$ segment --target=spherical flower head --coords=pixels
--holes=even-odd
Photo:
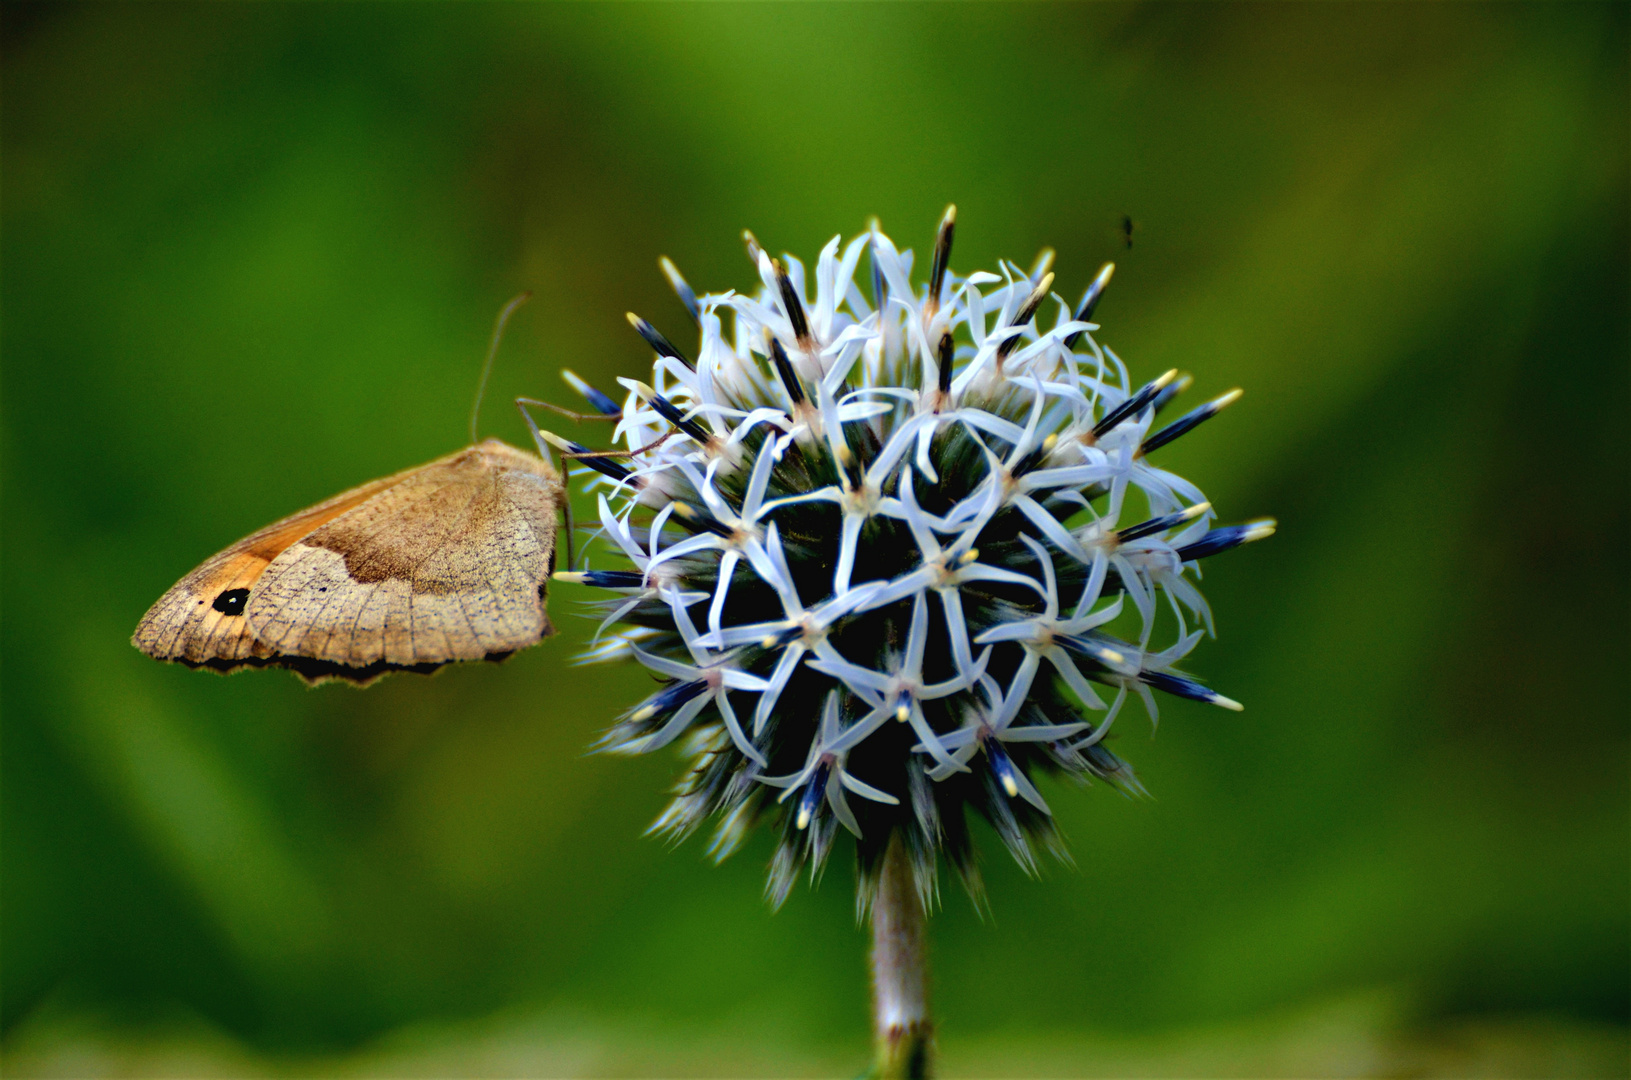
[[[979,898],[970,813],[986,819],[1022,867],[1035,869],[1034,844],[1065,855],[1035,776],[1047,772],[1142,791],[1132,770],[1106,743],[1129,694],[1156,720],[1158,691],[1238,710],[1241,706],[1176,669],[1213,623],[1197,584],[1199,559],[1272,533],[1273,521],[1220,527],[1199,488],[1150,461],[1151,455],[1240,396],[1234,390],[1155,430],[1154,423],[1189,381],[1170,372],[1139,386],[1089,321],[1113,270],[1106,265],[1074,308],[1053,292],[1047,251],[1029,273],[1010,263],[963,277],[949,270],[955,209],[942,220],[925,281],[913,283],[914,260],[875,225],[845,245],[835,236],[818,255],[813,275],[793,256],[773,259],[746,233],[761,289],[696,296],[669,261],[661,263],[701,333],[694,360],[643,319],[629,317],[657,354],[649,383],[624,379],[625,405],[565,373],[596,410],[617,418],[615,457],[547,436],[586,469],[615,567],[558,575],[614,591],[589,660],[636,659],[664,683],[616,722],[599,745],[610,752],[647,753],[678,742],[691,762],[654,829],[680,839],[714,817],[713,854],[723,859],[761,822],[779,834],[767,893],[779,905],[803,867],[818,877],[841,830],[854,837],[863,905],[892,832],[902,834],[920,894],[932,899],[941,854]],[[1151,645],[1158,624],[1171,623],[1165,648]]]

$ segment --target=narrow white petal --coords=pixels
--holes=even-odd
[[[734,668],[722,667],[720,671],[721,680],[724,686],[730,689],[754,692],[763,692],[768,686],[768,681],[756,675]]]
[[[714,698],[732,740],[743,754],[761,768],[767,766],[768,762],[764,757],[746,736],[730,703],[728,693],[722,689],[714,694]]]
[[[1010,683],[1004,696],[1001,709],[991,720],[989,726],[995,731],[1000,733],[1008,727],[1017,716],[1022,704],[1028,695],[1033,681],[1040,664],[1040,657],[1036,651],[1027,648],[1026,656]]]
[[[842,786],[863,797],[873,801],[889,805],[899,805],[900,801],[897,797],[859,780],[846,770],[839,773],[840,782]]]
[[[858,541],[864,519],[854,514],[846,514],[843,518],[841,528],[839,561],[834,574],[833,590],[835,594],[842,594],[850,589],[850,581],[856,556]]]
[[[804,654],[804,649],[792,647],[783,651],[767,684],[756,705],[753,721],[753,731],[755,736],[759,735],[772,712],[785,686]]]
[[[822,651],[818,649],[817,658],[807,661],[808,666],[843,682],[852,689],[859,687],[878,693],[888,690],[893,684],[893,680],[880,673],[845,660],[832,652],[831,657],[822,655]]]
[[[683,681],[694,681],[700,679],[703,674],[702,670],[643,650],[630,644],[631,650],[639,661],[649,669],[663,675]]]
[[[1029,778],[1017,763],[1011,762],[1009,772],[1011,778],[1021,796],[1042,812],[1051,816],[1051,811]]]
[[[909,716],[909,722],[921,740],[923,748],[941,765],[957,771],[969,771],[965,765],[953,758],[941,743],[938,736],[929,725],[920,707],[914,700]]]
[[[886,704],[874,709],[844,731],[842,735],[828,747],[829,752],[838,753],[846,753],[862,742],[879,727],[894,715],[893,704]]]
[[[846,785],[842,781],[847,778],[841,774],[837,778],[829,777],[826,785],[825,797],[836,819],[855,837],[860,838],[862,834],[859,824],[844,795]]]
[[[708,616],[710,635],[715,639],[719,638],[723,608],[730,589],[735,568],[742,556],[735,550],[726,550],[719,564],[716,587]]]
[[[652,752],[669,744],[687,729],[695,718],[712,699],[709,694],[703,693],[685,703],[661,729],[640,741],[637,747],[637,752],[642,753]]]

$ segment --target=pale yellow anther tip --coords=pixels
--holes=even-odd
[[[1243,711],[1244,707],[1241,703],[1221,695],[1214,694],[1214,704],[1229,710],[1239,712]]]
[[[656,396],[656,392],[654,388],[648,384],[637,380],[628,380],[628,384],[634,389],[636,393],[642,400],[646,400]]]
[[[910,708],[906,706],[897,707],[896,714],[896,719],[900,722],[905,722],[909,720],[910,716]]]
[[[957,208],[955,204],[949,204],[943,215],[942,221],[945,223],[954,223],[956,218]]]
[[[1193,520],[1203,515],[1211,510],[1211,503],[1204,501],[1186,508],[1183,512],[1184,520]]]
[[[586,575],[582,572],[564,571],[558,571],[550,575],[553,581],[577,584],[582,584],[585,580]]]
[[[965,565],[972,563],[977,560],[979,556],[979,552],[977,548],[972,548],[959,557],[959,563]]]
[[[542,439],[563,452],[569,453],[576,452],[570,442],[550,431],[541,429],[538,433]]]
[[[1104,649],[1101,653],[1101,658],[1112,664],[1122,664],[1126,662],[1125,656],[1121,653],[1117,651],[1109,649]]]
[[[643,722],[650,719],[656,715],[657,709],[652,706],[646,706],[635,712],[631,717],[632,721],[638,723]]]
[[[1277,527],[1276,519],[1269,518],[1254,522],[1248,524],[1244,537],[1245,542],[1250,542],[1266,538],[1275,534]]]
[[[801,806],[796,816],[796,828],[800,830],[806,829],[809,824],[811,817],[810,812]]]
[[[1170,369],[1153,382],[1153,386],[1158,389],[1164,388],[1178,377],[1178,369]]]
[[[1001,782],[1004,790],[1010,798],[1017,797],[1019,793],[1018,787],[1011,776],[1006,775],[1002,777]]]
[[[1221,395],[1212,402],[1213,409],[1221,409],[1230,405],[1239,400],[1243,395],[1243,389],[1239,388],[1235,388]]]
[[[1055,274],[1050,271],[1042,277],[1033,291],[1033,294],[1041,294],[1045,295],[1049,290],[1055,278]]]

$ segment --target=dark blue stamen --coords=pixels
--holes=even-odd
[[[1221,411],[1222,406],[1215,402],[1210,402],[1198,407],[1145,439],[1140,452],[1146,455],[1185,434]]]
[[[1193,680],[1162,672],[1141,672],[1138,677],[1143,682],[1152,687],[1177,696],[1208,703],[1214,702],[1218,695],[1212,690]]]
[[[938,370],[938,389],[943,394],[949,394],[953,378],[954,348],[952,335],[949,330],[941,336],[938,348],[937,356]]]
[[[1107,263],[1087,288],[1073,316],[1074,321],[1090,322],[1092,316],[1108,285],[1114,265]],[[1064,344],[1067,349],[1074,348],[1076,343],[1085,331],[1078,331],[1066,337]]]
[[[1023,327],[1031,322],[1040,304],[1047,294],[1047,286],[1051,285],[1051,275],[1047,275],[1037,285],[1029,295],[1009,325],[1013,327]],[[1016,334],[999,344],[996,355],[999,365],[1021,342],[1024,334]]]
[[[733,530],[703,510],[683,502],[675,502],[675,517],[684,525],[694,531],[707,531],[724,538],[733,536]]]
[[[795,338],[802,343],[810,340],[810,334],[802,301],[780,261],[776,260],[773,264],[782,303],[793,330]]]
[[[1096,439],[1108,433],[1125,420],[1138,414],[1149,405],[1161,390],[1160,379],[1146,385],[1124,403],[1111,411],[1094,426],[1093,433]]]
[[[626,315],[629,322],[640,335],[659,355],[675,359],[694,371],[694,364],[661,333],[647,321],[631,312]]]
[[[1150,519],[1138,524],[1117,531],[1116,535],[1119,542],[1124,543],[1158,533],[1193,520],[1193,516],[1188,509],[1174,513]]]
[[[1053,449],[1053,445],[1045,439],[1041,444],[1029,452],[1014,465],[1010,471],[1011,475],[1017,478],[1026,474],[1040,466]]]
[[[985,742],[984,747],[993,774],[1008,794],[1012,796],[1018,793],[1019,788],[1015,778],[1015,767],[1000,743],[992,737]]]
[[[1157,415],[1182,393],[1189,388],[1193,381],[1192,377],[1188,375],[1183,375],[1167,385],[1158,393],[1151,406],[1153,413]]]
[[[665,688],[649,698],[636,712],[637,717],[640,713],[647,713],[652,717],[672,712],[709,689],[708,681],[700,679],[686,682],[677,682]]]
[[[801,382],[786,353],[777,339],[772,336],[769,341],[773,363],[782,382],[795,406],[802,404],[806,398]]]
[[[771,649],[779,649],[785,647],[802,636],[804,632],[803,626],[791,626],[774,635],[772,639]]]
[[[1181,560],[1186,562],[1201,559],[1243,544],[1251,538],[1249,534],[1260,527],[1256,525],[1232,525],[1212,529],[1198,540],[1177,549],[1177,554]]]
[[[685,418],[683,412],[668,399],[661,394],[652,394],[648,401],[656,412],[686,435],[698,443],[708,443],[712,437],[707,430],[693,420]]]
[[[632,588],[640,588],[644,586],[644,575],[638,572],[626,571],[583,571],[582,576],[582,583],[592,586],[611,589]]]
[[[616,481],[624,480],[632,475],[631,470],[606,457],[599,456],[597,452],[575,442],[565,441],[570,453],[583,456],[572,458]]]
[[[596,388],[581,381],[574,386],[591,406],[603,415],[614,416],[619,415],[621,410],[614,400]]]
[[[1113,666],[1104,654],[1111,653],[1125,660],[1125,655],[1121,650],[1091,636],[1081,636],[1061,635],[1056,640],[1068,650],[1109,668]]]
[[[670,260],[665,257],[660,260],[660,265],[676,294],[693,320],[700,326],[701,320],[700,306],[694,292],[675,266]]]
[[[822,761],[809,781],[799,801],[796,824],[801,829],[807,826],[813,819],[820,801],[825,794],[831,770],[828,762]]]

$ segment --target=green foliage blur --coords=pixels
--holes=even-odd
[[[1280,535],[1207,565],[1206,588],[1221,625],[1191,666],[1248,708],[1240,715],[1172,700],[1153,739],[1135,709],[1117,741],[1154,796],[1134,802],[1103,788],[1047,791],[1077,862],[1030,881],[988,841],[992,919],[982,922],[950,880],[933,926],[936,1003],[946,1075],[1626,1074],[1631,971],[1627,660],[1631,8],[1617,5],[1032,6],[8,5],[3,10],[3,736],[0,868],[3,1058],[7,1075],[566,1075],[853,1074],[868,1058],[867,976],[846,858],[775,914],[762,901],[765,842],[721,865],[645,837],[677,761],[586,756],[587,743],[650,682],[639,670],[569,666],[592,630],[581,589],[555,587],[557,637],[507,663],[314,691],[281,672],[220,677],[152,663],[127,644],[138,617],[178,576],[240,535],[340,489],[458,448],[492,317],[509,297],[531,288],[499,355],[482,431],[524,444],[513,396],[573,400],[555,373],[568,365],[603,386],[650,364],[623,312],[689,332],[654,260],[669,254],[700,291],[753,285],[739,230],[805,257],[875,213],[898,242],[925,250],[944,205],[957,202],[960,273],[1057,247],[1060,291],[1074,298],[1104,259],[1118,262],[1099,334],[1145,379],[1172,366],[1196,373],[1196,400],[1243,385],[1244,401],[1164,454],[1233,521],[1275,515]]]

